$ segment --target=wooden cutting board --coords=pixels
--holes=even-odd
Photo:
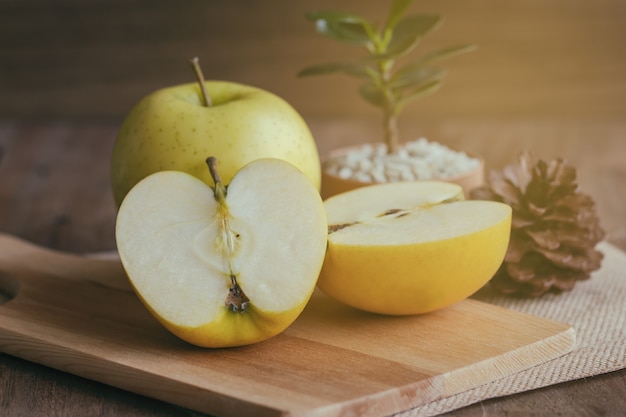
[[[542,363],[572,350],[576,332],[568,325],[530,316],[472,300],[466,300],[441,311],[414,317],[388,317],[359,312],[316,293],[299,319],[284,333],[270,340],[246,347],[225,349],[200,349],[182,342],[163,329],[146,311],[132,292],[127,290],[118,260],[74,256],[46,250],[6,236],[0,236],[0,271],[0,292],[17,295],[0,306],[0,351],[103,383],[217,416],[385,416],[472,388]]]

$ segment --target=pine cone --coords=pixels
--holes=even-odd
[[[511,238],[504,262],[490,283],[501,293],[537,297],[548,292],[559,293],[573,288],[578,281],[588,279],[593,271],[600,267],[603,254],[594,248],[605,235],[595,211],[595,203],[591,197],[580,192],[577,182],[575,169],[567,164],[563,159],[555,159],[547,163],[543,161],[534,162],[532,157],[527,151],[518,156],[518,165],[507,166],[502,172],[491,172],[487,185],[471,191],[471,199],[491,200],[503,202],[511,206],[513,211]]]

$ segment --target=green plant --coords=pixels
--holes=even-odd
[[[427,54],[409,62],[400,68],[396,68],[397,59],[405,56],[412,52],[422,39],[441,24],[442,16],[438,14],[406,14],[413,0],[394,0],[385,24],[380,28],[363,17],[355,14],[335,11],[315,11],[307,14],[308,19],[315,22],[317,31],[321,34],[340,42],[366,48],[368,55],[356,62],[337,62],[311,66],[299,71],[298,76],[305,76],[341,73],[366,80],[358,92],[368,102],[382,109],[383,119],[384,139],[388,153],[395,153],[399,144],[397,124],[398,113],[410,102],[434,92],[442,85],[446,70],[430,66],[435,62],[473,50],[474,46],[470,44],[448,47]]]

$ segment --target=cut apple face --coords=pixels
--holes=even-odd
[[[355,308],[375,313],[394,315],[420,314],[443,308],[470,296],[491,279],[503,261],[509,243],[512,211],[508,205],[490,201],[464,201],[461,187],[454,184],[434,181],[417,181],[375,185],[361,188],[331,197],[325,201],[329,231],[327,252],[317,286],[328,295]]]
[[[283,331],[298,317],[313,292],[325,254],[327,231],[325,211],[319,193],[306,176],[291,164],[277,159],[260,159],[243,166],[226,188],[217,174],[215,189],[190,174],[176,171],[164,171],[153,174],[139,182],[128,194],[119,209],[116,226],[116,237],[119,254],[130,281],[142,302],[167,329],[184,340],[202,347],[222,347],[243,345],[262,341]]]

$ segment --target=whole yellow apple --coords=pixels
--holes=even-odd
[[[190,83],[158,90],[141,100],[128,114],[119,131],[112,155],[111,170],[113,194],[118,207],[129,190],[142,179],[153,173],[166,170],[178,170],[191,174],[212,186],[212,180],[206,168],[205,161],[208,156],[214,156],[220,160],[222,178],[225,184],[229,183],[236,172],[247,163],[260,158],[277,158],[291,163],[301,170],[319,191],[321,180],[321,168],[316,144],[306,123],[294,108],[283,99],[272,93],[255,87],[224,81],[208,81],[204,83],[213,103],[209,106],[204,105],[200,83]]]

